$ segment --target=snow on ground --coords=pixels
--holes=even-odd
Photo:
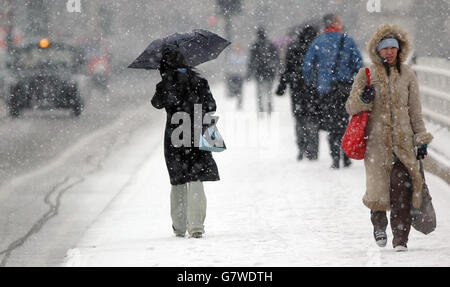
[[[172,234],[169,204],[170,185],[164,161],[162,144],[163,126],[156,130],[144,129],[130,147],[136,152],[140,150],[147,160],[86,233],[82,240],[72,249],[68,251],[64,266],[450,266],[450,209],[450,188],[445,182],[428,173],[427,180],[433,198],[438,219],[438,226],[435,232],[426,236],[412,229],[408,253],[394,253],[390,242],[386,248],[378,248],[373,240],[368,208],[363,206],[361,199],[365,189],[365,176],[362,161],[355,162],[349,169],[329,170],[330,161],[325,133],[321,133],[320,158],[317,162],[297,161],[293,122],[290,110],[290,101],[288,96],[274,98],[276,112],[270,120],[263,116],[258,123],[254,113],[255,107],[254,84],[246,84],[245,89],[244,112],[234,113],[235,102],[225,97],[223,85],[214,86],[213,91],[219,107],[218,114],[222,116],[218,124],[229,150],[215,155],[222,181],[205,183],[208,205],[205,225],[206,233],[202,239],[178,238]],[[152,154],[148,155],[149,142],[155,137],[161,137],[161,144]],[[392,239],[392,233],[388,230],[389,243]],[[162,120],[166,115],[160,111]]]
[[[434,138],[430,146],[430,154],[441,163],[446,166],[450,166],[450,151],[449,147],[450,139],[450,132],[448,128],[439,125],[434,123],[427,122],[426,125],[429,132],[433,134]]]

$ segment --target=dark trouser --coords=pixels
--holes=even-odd
[[[391,209],[390,216],[390,222],[393,235],[393,246],[403,245],[407,244],[411,225],[410,210],[412,195],[412,181],[408,172],[404,165],[396,158],[390,177],[391,184],[390,193],[390,205]],[[386,230],[388,223],[386,211],[371,211],[371,220],[375,229],[379,229]]]
[[[326,122],[325,127],[328,130],[329,134],[328,138],[330,147],[330,154],[332,158],[334,166],[338,168],[341,159],[344,159],[344,165],[349,165],[350,160],[341,149],[341,142],[349,121],[349,117],[346,111],[345,105],[352,87],[352,81],[348,82],[333,82],[330,93],[323,98],[323,103],[325,106],[325,111],[322,112],[322,116]]]
[[[259,113],[266,112],[270,115],[272,111],[272,92],[273,80],[268,80],[258,79],[257,82],[257,105],[258,111]]]
[[[237,97],[237,107],[239,110],[242,106],[242,90],[243,82],[244,80],[242,76],[237,74],[230,74],[227,76],[228,90],[228,96],[231,97]]]
[[[339,167],[340,160],[343,159],[345,164],[346,163],[350,160],[342,150],[341,148],[342,138],[345,132],[345,129],[339,128],[340,127],[333,129],[329,132],[328,138],[330,149],[330,154],[332,158],[334,164],[338,167]]]
[[[313,122],[306,116],[301,116],[295,115],[296,123],[296,127],[297,143],[301,156],[305,155],[309,159],[313,160],[318,158],[319,129],[319,125]]]

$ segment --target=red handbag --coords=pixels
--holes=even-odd
[[[369,115],[369,112],[362,112],[358,114],[353,116],[352,116],[350,121],[343,136],[341,146],[346,155],[351,159],[360,160],[364,158],[365,151],[366,147],[365,136],[365,130]],[[367,86],[370,87],[370,70],[366,67],[366,74]]]

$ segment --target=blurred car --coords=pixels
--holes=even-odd
[[[38,43],[33,43],[21,48],[16,48],[15,52],[12,56],[9,64],[9,68],[13,77],[13,81],[9,85],[9,94],[6,98],[7,106],[11,117],[18,117],[23,109],[70,109],[76,117],[82,113],[83,107],[83,101],[80,95],[78,82],[76,77],[81,71],[83,63],[83,56],[79,49],[63,43],[50,43],[47,39],[43,39]]]
[[[6,62],[6,55],[5,57],[0,49],[0,97],[1,99],[5,98],[6,92],[6,79],[8,76],[8,71],[5,64]]]
[[[108,42],[104,40],[88,40],[83,44],[84,54],[87,62],[88,74],[91,79],[93,84],[98,88],[107,89],[110,78],[110,59],[108,46]]]
[[[6,89],[10,73],[6,66],[7,60],[7,56],[6,43],[2,40],[1,29],[1,25],[0,27],[0,99],[4,99],[7,93],[7,89]]]

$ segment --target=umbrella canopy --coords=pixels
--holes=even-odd
[[[139,57],[128,66],[128,68],[145,69],[159,69],[162,55],[162,51],[165,47],[169,47],[177,49],[184,55],[187,65],[191,66],[195,66],[217,58],[222,51],[232,43],[217,35],[207,30],[200,29],[196,29],[191,32],[185,33],[174,33],[164,38],[153,41]]]

